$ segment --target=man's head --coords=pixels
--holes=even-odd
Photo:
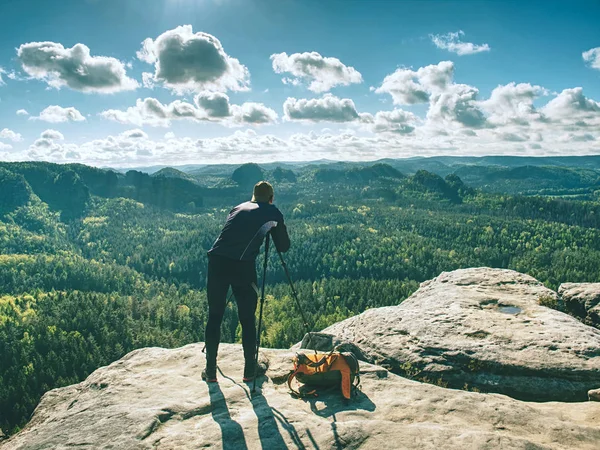
[[[266,181],[261,181],[254,186],[252,201],[255,202],[261,202],[272,203],[274,196],[274,190],[271,184]]]

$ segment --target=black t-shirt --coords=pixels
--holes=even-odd
[[[217,255],[236,260],[247,261],[254,261],[258,255],[266,234],[270,231],[277,249],[281,252],[286,252],[290,246],[290,241],[282,214],[276,206],[269,203],[257,202],[245,202],[232,209],[222,230],[212,247],[208,252],[209,255]]]

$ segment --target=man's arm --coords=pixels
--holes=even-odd
[[[284,253],[288,251],[290,247],[290,240],[287,229],[282,216],[280,221],[278,221],[278,225],[271,230],[271,234],[276,247],[278,251]]]

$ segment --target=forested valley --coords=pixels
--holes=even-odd
[[[293,246],[284,256],[311,326],[317,330],[370,308],[399,304],[418,288],[420,283],[452,269],[481,266],[509,268],[532,275],[554,290],[563,282],[600,282],[600,166],[597,159],[584,157],[580,160],[538,162],[511,160],[475,161],[467,159],[388,160],[375,163],[334,163],[200,166],[177,169],[115,171],[84,166],[43,163],[0,163],[0,429],[11,434],[25,424],[42,395],[48,390],[82,381],[92,370],[112,362],[136,348],[151,346],[175,347],[203,340],[207,310],[205,290],[208,250],[218,234],[231,207],[249,199],[254,182],[268,178],[275,186],[275,202],[284,214]],[[303,324],[276,254],[270,256],[262,344],[272,347],[287,347],[303,338]],[[227,343],[240,341],[235,301],[229,302],[221,336]]]

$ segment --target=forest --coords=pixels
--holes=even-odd
[[[508,268],[528,273],[554,290],[563,282],[600,282],[600,166],[595,158],[576,159],[540,161],[447,159],[386,160],[373,163],[318,163],[165,168],[118,171],[85,166],[42,163],[0,163],[0,429],[11,435],[26,423],[42,395],[51,389],[79,382],[97,368],[108,364],[137,348],[149,346],[175,347],[203,340],[207,309],[205,289],[208,251],[232,207],[250,198],[253,183],[265,178],[275,186],[275,202],[284,214],[293,246],[284,256],[312,329],[317,330],[370,308],[399,304],[416,290],[421,282],[453,269],[481,266]],[[262,344],[272,347],[288,347],[301,339],[305,331],[276,254],[271,256],[267,279],[267,293]],[[221,336],[227,343],[240,341],[235,301],[229,302]]]

